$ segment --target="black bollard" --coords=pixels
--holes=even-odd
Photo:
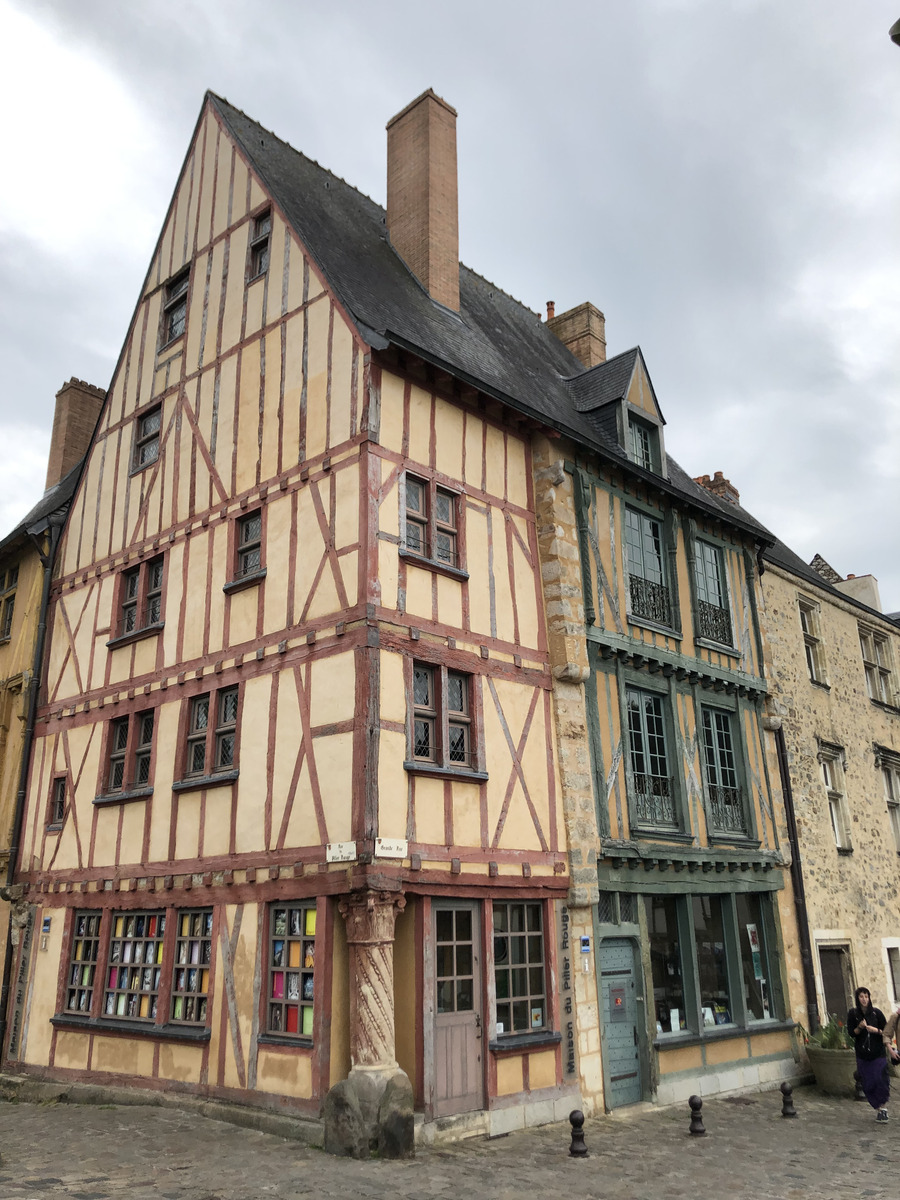
[[[572,1129],[569,1155],[573,1157],[588,1157],[588,1152],[585,1143],[584,1132],[583,1128],[585,1119],[583,1112],[579,1110],[573,1110],[570,1114],[569,1118]]]
[[[863,1088],[859,1071],[855,1069],[853,1076],[855,1083],[855,1100],[860,1101],[865,1101],[866,1097]]]
[[[702,1098],[696,1095],[689,1097],[689,1105],[691,1110],[690,1135],[699,1137],[708,1135],[703,1123],[701,1112],[702,1106]]]
[[[779,1087],[783,1097],[782,1110],[782,1117],[787,1118],[796,1117],[797,1113],[792,1098],[792,1085],[785,1080]]]

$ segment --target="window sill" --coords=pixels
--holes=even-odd
[[[106,644],[108,649],[116,649],[159,634],[165,628],[165,623],[160,621],[109,640]]]
[[[157,352],[157,357],[171,349],[175,348],[185,337],[185,333],[184,332],[164,343],[159,346]]]
[[[641,616],[629,611],[626,615],[627,623],[652,630],[674,638],[680,641],[683,635],[681,630],[667,624],[655,621],[651,618]]]
[[[754,839],[745,833],[731,835],[721,831],[713,831],[708,834],[708,845],[720,845],[735,846],[743,849],[756,850],[760,848],[761,843],[758,839]]]
[[[11,639],[10,635],[6,635],[0,638],[0,645],[4,645],[9,643]]]
[[[411,774],[470,782],[476,781],[480,782],[489,780],[488,773],[460,767],[445,767],[417,761],[406,760],[403,764],[404,769]]]
[[[151,460],[140,464],[132,464],[129,469],[129,478],[130,478],[156,465],[159,461],[159,454],[157,451],[157,456]]]
[[[721,643],[701,635],[696,635],[694,639],[696,645],[706,649],[725,654],[734,658],[740,658],[741,654],[740,650],[734,646],[726,643]]]
[[[700,1033],[693,1031],[682,1031],[677,1034],[669,1034],[657,1035],[652,1044],[655,1049],[661,1051],[699,1045],[706,1042],[732,1039],[738,1037],[747,1037],[758,1033],[789,1032],[796,1028],[795,1022],[791,1019],[784,1020],[777,1018],[749,1022],[745,1025],[730,1024],[726,1026],[711,1027]]]
[[[247,575],[230,581],[224,584],[222,589],[224,593],[229,595],[251,587],[260,583],[266,577],[267,571],[266,567]]]
[[[561,1033],[547,1030],[531,1033],[504,1035],[499,1035],[497,1039],[489,1042],[489,1050],[495,1054],[528,1050],[559,1044],[562,1039]]]
[[[838,855],[847,856],[852,855],[854,851],[852,846],[850,847],[843,847],[840,846],[836,847]]]
[[[77,1014],[65,1013],[58,1013],[49,1019],[54,1027],[89,1032],[115,1033],[127,1036],[143,1036],[169,1040],[201,1043],[210,1041],[210,1029],[206,1027],[197,1027],[175,1024],[157,1025],[151,1022],[147,1022],[107,1017],[83,1017]]]
[[[398,551],[401,559],[423,568],[464,582],[470,578],[467,571],[436,560],[426,558],[402,547]]]
[[[896,715],[900,715],[900,708],[892,704],[870,697],[870,700],[872,704],[881,709]]]
[[[191,777],[173,782],[172,787],[173,792],[183,792],[194,790],[208,789],[227,785],[236,781],[239,776],[239,770],[235,769],[208,775]]]
[[[248,287],[252,284],[266,277],[267,273],[267,269],[266,269],[256,274],[248,277],[247,282]]]
[[[810,683],[814,686],[826,692],[830,692],[831,690],[830,685],[826,682],[816,679],[810,678]]]
[[[105,806],[148,798],[153,795],[153,786],[143,788],[117,792],[100,794],[94,797],[93,804],[99,806]]]
[[[694,834],[678,829],[669,829],[665,827],[653,826],[640,826],[634,825],[634,837],[642,839],[662,839],[679,843],[692,844],[694,840]]]
[[[287,1035],[268,1033],[260,1033],[257,1038],[257,1045],[263,1045],[280,1046],[313,1050],[314,1045],[312,1037],[301,1035]]]
[[[48,834],[55,834],[61,832],[63,827],[62,821],[57,823],[52,823],[45,826],[45,832]]]

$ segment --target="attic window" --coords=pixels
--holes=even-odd
[[[268,269],[270,256],[271,218],[271,211],[267,210],[254,219],[249,249],[250,258],[249,265],[249,279],[252,280],[266,273]]]
[[[177,275],[166,287],[163,311],[162,345],[166,345],[179,337],[184,333],[186,321],[186,310],[189,279],[189,268]]]
[[[638,465],[649,471],[656,470],[656,430],[648,424],[629,414],[628,422],[629,426],[628,451],[629,458]]]

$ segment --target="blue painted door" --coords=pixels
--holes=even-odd
[[[633,943],[626,939],[608,939],[601,943],[599,953],[601,1019],[603,1023],[606,1091],[606,1101],[609,1109],[639,1102],[643,1099],[641,1071]]]

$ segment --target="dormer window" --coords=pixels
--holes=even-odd
[[[656,458],[655,449],[657,433],[654,428],[629,413],[628,422],[629,430],[628,451],[630,459],[638,465],[649,471],[656,470]]]

